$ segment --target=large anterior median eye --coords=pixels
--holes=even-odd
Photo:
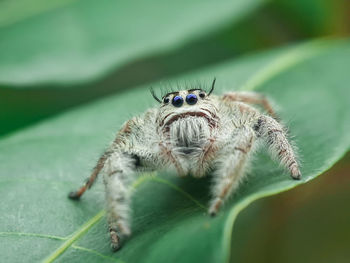
[[[172,104],[176,107],[181,107],[183,103],[183,101],[184,101],[182,97],[177,95],[178,96],[175,96],[172,100]]]
[[[198,100],[196,95],[191,93],[192,94],[188,94],[186,97],[186,102],[191,105],[193,105],[197,103],[197,99]]]

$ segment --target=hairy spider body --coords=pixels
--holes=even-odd
[[[267,100],[261,94],[249,92],[231,92],[221,96],[211,95],[214,86],[215,80],[209,93],[201,89],[182,90],[166,94],[161,100],[152,93],[156,100],[160,102],[160,106],[148,110],[143,114],[128,121],[124,124],[109,148],[101,157],[87,182],[78,190],[70,193],[69,197],[73,199],[79,199],[86,189],[90,188],[98,174],[102,172],[105,186],[107,218],[109,225],[112,250],[120,249],[121,238],[131,235],[130,224],[130,185],[140,172],[169,168],[174,168],[179,176],[191,175],[195,177],[205,176],[209,170],[213,171],[213,182],[211,188],[211,199],[208,211],[210,215],[216,215],[225,200],[234,192],[243,176],[248,161],[258,141],[265,141],[270,151],[289,172],[294,179],[299,179],[301,175],[295,155],[288,141],[283,127],[275,118],[275,113]],[[264,114],[246,103],[260,104],[268,114]]]

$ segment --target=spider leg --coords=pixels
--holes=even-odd
[[[214,177],[214,181],[213,186],[211,190],[212,194],[212,198],[210,202],[209,210],[209,214],[213,216],[218,212],[223,203],[231,194],[237,187],[241,178],[244,174],[245,165],[251,151],[255,136],[254,131],[249,127],[244,126],[239,128],[233,138],[235,139],[234,143],[230,142],[230,146],[227,146],[230,152],[226,152],[221,153],[221,161],[217,163],[218,168]]]
[[[186,174],[180,163],[176,157],[172,152],[171,148],[164,143],[162,142],[160,143],[159,144],[160,150],[162,154],[165,159],[166,160],[173,164],[179,176],[182,177],[186,176]]]
[[[288,169],[293,179],[301,179],[301,173],[293,150],[290,144],[287,139],[283,126],[275,120],[269,116],[261,115],[258,120],[254,127],[256,131],[258,136],[262,137],[267,143],[269,146],[271,153],[277,157],[282,165],[287,169]]]
[[[259,93],[241,91],[243,92],[230,92],[223,95],[223,100],[227,100],[234,101],[242,102],[250,104],[256,104],[261,106],[265,109],[267,113],[275,119],[279,118],[278,117],[275,112],[273,108],[267,98],[263,95]]]
[[[131,233],[129,225],[129,211],[131,191],[131,185],[135,178],[136,168],[139,158],[134,154],[123,153],[119,151],[115,151],[114,153],[103,155],[94,170],[92,175],[83,187],[81,187],[78,191],[70,193],[69,197],[73,199],[78,199],[93,182],[100,171],[103,175],[104,183],[105,184],[107,220],[108,220],[111,244],[112,250],[115,251],[119,249],[121,245],[122,239],[128,237]]]
[[[118,133],[113,143],[110,147],[99,160],[90,177],[84,185],[76,191],[69,194],[70,199],[79,199],[86,190],[90,188],[99,173],[103,174],[103,179],[105,187],[106,210],[112,249],[115,251],[119,249],[124,238],[128,237],[131,233],[129,222],[130,202],[132,190],[131,186],[136,177],[137,172],[146,170],[150,171],[158,167],[156,156],[147,147],[136,147],[141,144],[135,138],[141,141],[140,136],[143,134],[140,128],[143,124],[142,119],[135,118],[126,122],[122,128]]]
[[[90,189],[104,165],[106,160],[109,153],[107,152],[101,156],[97,164],[93,170],[91,175],[86,181],[78,190],[70,192],[68,196],[70,199],[75,200],[79,200],[80,198],[84,193],[87,189]]]
[[[201,177],[205,175],[205,171],[208,169],[209,163],[215,156],[215,155],[218,150],[219,149],[217,143],[216,145],[217,139],[216,137],[210,137],[209,140],[208,144],[204,147],[201,154],[199,158],[197,167],[195,170],[194,178],[195,177]]]
[[[118,152],[114,152],[106,161],[103,171],[103,176],[105,188],[106,209],[112,250],[115,251],[119,249],[124,238],[130,236],[131,232],[129,222],[130,212],[131,184],[135,180],[136,168],[134,155]]]
[[[107,150],[99,159],[90,176],[80,188],[75,191],[70,192],[68,196],[70,199],[75,200],[79,200],[81,196],[85,193],[86,190],[91,188],[97,178],[98,175],[104,166],[105,163],[110,154],[114,151],[112,146],[111,149]],[[114,141],[114,145],[117,145],[130,134],[130,127],[134,122],[134,120],[129,120],[124,124],[122,128],[118,133],[116,138]]]

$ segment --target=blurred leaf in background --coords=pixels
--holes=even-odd
[[[261,0],[235,1],[224,1],[216,3],[209,1],[185,1],[167,2],[156,0],[149,2],[140,2],[136,4],[130,1],[89,1],[72,1],[61,7],[13,24],[8,25],[1,30],[2,39],[0,49],[2,51],[0,67],[0,82],[10,86],[39,85],[46,83],[56,83],[61,86],[80,84],[85,84],[104,76],[133,60],[149,55],[168,51],[208,34],[228,23],[235,23],[248,13],[260,6]]]
[[[2,23],[0,49],[0,96],[3,109],[0,116],[0,121],[4,124],[1,130],[2,134],[69,107],[132,85],[136,81],[142,82],[142,78],[150,79],[161,76],[163,72],[153,72],[157,70],[144,65],[143,59],[175,50],[191,42],[208,35],[218,29],[230,24],[235,24],[262,4],[262,0],[236,1],[225,1],[218,3],[210,1],[186,1],[167,2],[155,0],[148,2],[112,1],[105,0],[101,1],[70,1],[55,8],[51,4],[40,3],[52,7],[38,8],[37,15],[28,17],[22,13],[15,19],[8,15],[20,9],[20,6],[11,5],[5,1],[1,10],[4,16]],[[185,65],[186,60],[178,64],[180,72]],[[124,67],[131,63],[137,64],[129,69]]]
[[[302,186],[287,192],[255,202],[247,209],[243,210],[237,219],[233,234],[231,262],[238,262],[251,263],[255,262],[266,263],[276,263],[283,262],[287,263],[298,262],[318,263],[335,262],[348,262],[350,257],[350,228],[348,227],[350,219],[350,211],[348,207],[350,200],[350,153],[345,158],[319,178]]]
[[[24,1],[0,1],[0,104],[2,108],[0,115],[0,136],[62,111],[70,107],[113,93],[118,90],[149,82],[240,55],[249,51],[259,50],[313,37],[328,36],[345,36],[350,32],[347,10],[348,1],[313,0],[303,1],[264,1],[260,0],[215,2],[209,1],[173,2],[153,1],[145,3],[102,1],[42,1],[38,0]]]

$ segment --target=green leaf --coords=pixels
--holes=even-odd
[[[183,45],[208,34],[231,23],[236,23],[245,15],[261,5],[262,0],[234,1],[226,1],[218,2],[197,0],[193,1],[175,1],[167,2],[155,0],[145,2],[121,1],[66,0],[62,2],[53,1],[47,2],[36,0],[31,0],[31,4],[25,3],[10,4],[10,2],[0,3],[0,37],[0,84],[19,87],[49,83],[57,84],[63,87],[68,85],[89,83],[105,76],[112,71],[134,60],[153,54],[159,54]]]
[[[350,123],[348,75],[350,48],[350,42],[342,41],[334,42],[312,42],[292,48],[283,49],[217,65],[179,77],[175,81],[194,81],[209,82],[214,75],[218,78],[216,94],[239,88],[255,89],[269,95],[279,106],[279,114],[286,123],[299,149],[303,176],[302,181],[294,181],[262,150],[257,153],[250,172],[238,191],[217,217],[211,219],[206,213],[210,179],[179,178],[166,172],[141,177],[135,184],[133,227],[133,235],[119,252],[113,254],[110,250],[103,209],[103,189],[100,182],[85,195],[79,203],[67,199],[67,193],[78,186],[89,173],[98,157],[113,138],[116,131],[125,120],[155,103],[144,86],[89,104],[17,133],[0,141],[1,194],[2,198],[0,226],[0,252],[5,262],[36,261],[40,260],[70,262],[133,262],[224,262],[229,260],[231,235],[235,220],[240,211],[256,199],[284,191],[314,178],[332,166],[349,148],[350,142],[349,127]]]
[[[29,0],[25,1],[4,1],[0,2],[0,28],[3,27],[8,26],[12,24],[28,18],[48,11],[53,10],[66,5],[72,2],[78,0],[54,0],[50,1],[38,0]]]

